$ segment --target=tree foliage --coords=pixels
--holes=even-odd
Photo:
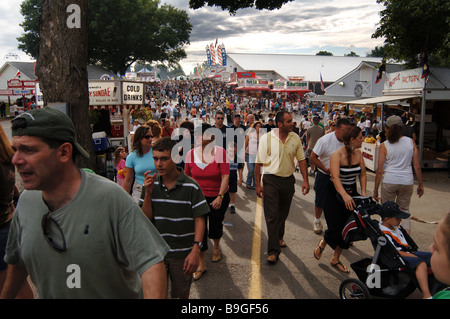
[[[190,8],[194,9],[198,9],[204,6],[216,6],[230,12],[230,14],[235,14],[239,9],[250,8],[254,7],[259,10],[265,9],[270,10],[280,9],[283,5],[294,0],[189,0],[189,4]]]
[[[133,63],[137,61],[166,63],[170,66],[175,65],[186,56],[183,46],[189,44],[189,38],[192,28],[186,11],[177,9],[170,5],[159,6],[159,1],[153,0],[88,0],[89,42],[88,50],[90,63],[99,64],[115,72],[124,74],[126,69]],[[24,0],[21,5],[21,12],[24,16],[24,21],[21,25],[25,32],[19,39],[19,48],[34,57],[38,57],[39,43],[38,22],[42,5],[42,0]]]
[[[426,50],[430,58],[430,65],[432,65],[432,60],[440,65],[443,61],[448,61],[450,52],[450,1],[446,0],[377,0],[377,2],[384,5],[385,9],[380,12],[381,17],[379,26],[371,37],[376,38],[385,37],[385,48],[387,57],[400,61],[406,61],[409,67],[417,67],[418,60],[417,56]]]
[[[331,52],[327,51],[318,51],[320,52],[316,53],[316,55],[325,56],[333,56],[333,54]]]

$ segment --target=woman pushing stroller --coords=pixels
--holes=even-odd
[[[361,129],[356,126],[348,126],[342,135],[344,146],[333,153],[330,162],[330,172],[332,181],[329,185],[324,207],[324,214],[328,228],[324,233],[324,237],[319,243],[314,252],[314,257],[319,260],[327,244],[335,251],[330,261],[330,265],[342,272],[349,273],[349,269],[340,262],[340,257],[342,250],[349,248],[349,243],[345,242],[342,237],[342,231],[353,210],[356,206],[352,197],[359,195],[357,191],[357,185],[356,180],[358,176],[361,184],[361,195],[366,197],[366,186],[367,180],[364,162],[360,149],[362,144],[363,138]],[[342,201],[337,197],[342,196]]]

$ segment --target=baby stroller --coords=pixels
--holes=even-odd
[[[373,258],[365,258],[350,265],[360,280],[351,278],[344,280],[339,287],[339,295],[341,299],[368,299],[373,296],[396,299],[405,298],[414,292],[419,287],[414,271],[400,255],[398,251],[386,236],[379,228],[379,222],[370,218],[371,215],[380,213],[381,205],[377,204],[372,198],[368,197],[357,196],[353,198],[357,207],[354,211],[342,233],[344,241],[352,242],[369,238],[375,251]],[[445,288],[445,285],[437,281],[431,273],[428,279],[431,293],[433,294]],[[412,239],[400,226],[409,244],[413,250],[418,250],[418,247]]]

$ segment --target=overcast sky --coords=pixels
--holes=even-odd
[[[284,53],[313,55],[322,50],[331,52],[338,57],[353,51],[359,55],[364,56],[377,46],[382,45],[383,39],[371,39],[380,19],[379,13],[384,7],[376,3],[376,0],[318,0],[312,1],[296,0],[285,5],[279,10],[270,11],[266,10],[246,9],[239,11],[233,16],[217,7],[205,7],[195,10],[188,9],[188,0],[161,0],[160,3],[165,3],[187,11],[193,26],[190,41],[190,45],[185,48],[188,58],[180,62],[186,74],[191,73],[195,65],[206,60],[205,46],[217,40],[225,45],[227,53]],[[0,0],[0,60],[8,53],[15,53],[19,55],[22,61],[29,61],[28,57],[17,48],[18,43],[16,39],[23,31],[19,24],[24,19],[19,12],[21,0]]]

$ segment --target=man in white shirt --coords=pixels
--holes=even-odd
[[[330,183],[330,161],[332,153],[343,146],[342,137],[343,132],[350,124],[349,120],[345,118],[340,118],[336,124],[336,130],[333,132],[325,135],[317,141],[313,150],[311,153],[310,160],[318,170],[316,175],[314,187],[315,194],[314,211],[315,220],[314,223],[314,232],[317,234],[321,234],[323,230],[323,227],[320,219],[323,211],[323,207],[326,196],[329,181]]]

